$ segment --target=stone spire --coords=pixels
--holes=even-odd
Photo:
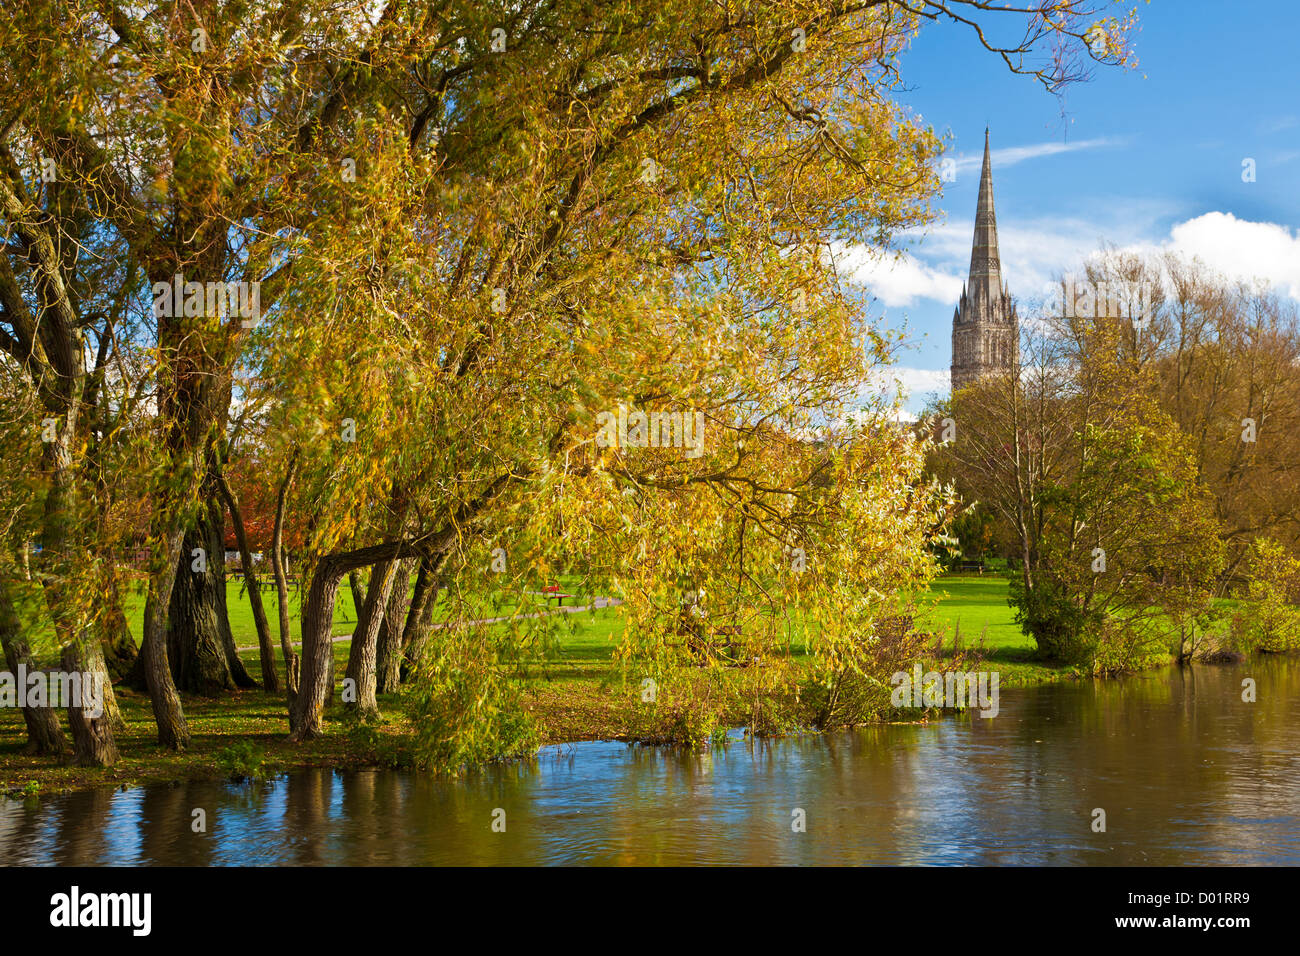
[[[989,132],[986,127],[985,142],[967,290],[975,298],[991,303],[1001,298],[1002,294],[998,245],[992,181]]]
[[[962,388],[989,372],[1012,368],[1016,362],[1018,339],[1018,320],[1007,289],[1001,279],[991,168],[989,133],[987,127],[977,207],[969,274],[953,318],[953,354],[951,372],[953,390]]]

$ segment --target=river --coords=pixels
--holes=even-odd
[[[1170,669],[1111,681],[1083,681],[1004,691],[996,718],[950,716],[921,725],[877,726],[850,733],[750,742],[737,735],[729,747],[702,754],[602,741],[547,748],[534,761],[476,771],[454,782],[406,772],[296,772],[256,786],[200,782],[123,791],[99,790],[27,802],[0,801],[0,864],[138,865],[506,864],[992,864],[1151,865],[1300,863],[1300,660],[1268,658],[1247,664]],[[1242,701],[1242,680],[1255,680],[1257,701]],[[1105,810],[1105,832],[1094,832],[1094,809]],[[194,810],[204,811],[206,832],[193,832]]]

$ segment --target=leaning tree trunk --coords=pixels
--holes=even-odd
[[[303,616],[303,661],[301,687],[290,716],[291,740],[297,742],[316,736],[322,729],[324,707],[329,695],[330,661],[332,657],[331,636],[334,608],[340,581],[349,570],[399,559],[403,554],[424,557],[435,555],[442,561],[461,533],[467,522],[510,481],[529,474],[525,471],[499,476],[474,500],[463,503],[438,531],[411,541],[392,541],[342,554],[326,555],[317,560]]]
[[[438,594],[438,576],[444,559],[421,559],[414,591],[406,619],[402,637],[403,657],[401,668],[401,679],[406,680],[413,668],[419,665],[433,629],[433,616]]]
[[[367,589],[366,599],[351,641],[348,665],[344,678],[354,681],[355,700],[343,702],[365,718],[377,717],[379,713],[376,696],[376,680],[377,646],[386,608],[397,576],[398,560],[388,560],[374,564]]]
[[[7,665],[16,680],[21,665],[29,673],[37,671],[28,643],[22,633],[20,619],[4,582],[0,580],[0,642]],[[21,707],[28,734],[28,742],[25,748],[26,753],[40,755],[60,755],[66,750],[66,741],[56,711],[48,707]]]
[[[396,692],[400,684],[404,625],[406,620],[410,595],[411,559],[399,561],[385,609],[379,635],[376,658],[376,693],[387,694]]]
[[[283,532],[287,493],[296,471],[298,455],[295,451],[286,470],[285,477],[278,490],[271,546],[271,556],[272,572],[277,593],[279,634],[286,672],[286,697],[291,720],[291,727],[299,689],[300,661],[292,646],[288,602],[288,593],[283,546]]]
[[[62,654],[62,666],[70,673],[79,671],[82,675],[82,687],[86,686],[87,678],[100,682],[102,710],[98,716],[93,716],[84,708],[86,694],[83,689],[82,701],[68,702],[68,720],[73,732],[75,762],[82,766],[112,766],[119,759],[112,729],[113,722],[109,704],[112,686],[106,683],[107,671],[99,641],[86,633],[81,640],[66,645]]]
[[[331,635],[334,609],[340,583],[349,570],[394,560],[405,547],[391,542],[342,554],[324,555],[316,561],[302,616],[303,655],[299,691],[290,712],[291,741],[299,742],[316,736],[322,732],[324,710],[332,688],[333,678],[332,664],[333,652]],[[454,538],[455,530],[447,529],[438,538],[441,548],[446,549]],[[372,588],[375,600],[379,604],[378,588]]]
[[[230,514],[241,557],[242,571],[255,623],[258,639],[262,680],[266,691],[273,694],[279,694],[279,683],[275,666],[273,645],[261,595],[258,578],[252,564],[252,554],[239,506],[223,476],[217,475],[217,482]]]

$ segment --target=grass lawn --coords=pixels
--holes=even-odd
[[[983,639],[984,646],[991,649],[1034,649],[1033,639],[1022,632],[1014,620],[1013,611],[1007,604],[1008,578],[996,575],[951,575],[936,579],[931,591],[939,600],[932,618],[926,626],[935,631],[947,631],[949,638],[953,637],[959,628],[963,646],[974,646]]]
[[[245,647],[257,645],[257,635],[250,601],[246,593],[242,577],[231,575],[227,582],[227,610],[232,633],[237,646]],[[500,591],[481,596],[458,594],[456,599],[465,605],[465,613],[474,618],[508,617],[520,604],[518,595]],[[336,596],[332,632],[335,636],[350,635],[356,623],[356,614],[350,589],[345,577]],[[142,632],[145,601],[144,585],[142,581],[133,585],[126,595],[126,612],[133,634],[138,637]],[[262,590],[261,597],[265,613],[271,629],[273,642],[278,646],[278,599],[275,590]],[[301,592],[291,588],[288,598],[291,627],[296,634],[298,628]],[[444,590],[435,611],[435,620],[444,615],[449,600]],[[562,578],[560,582],[567,594],[576,583]],[[565,606],[586,602],[586,598],[565,599]],[[551,602],[541,602],[544,606],[555,607]],[[414,584],[413,579],[409,587],[413,594]]]
[[[919,619],[919,626],[936,633],[944,633],[948,644],[959,627],[963,645],[972,647],[983,638],[984,646],[993,651],[1005,649],[1033,651],[1033,640],[1021,633],[1006,602],[1007,579],[997,574],[944,576],[935,580],[930,594],[939,600],[932,614]],[[582,669],[585,665],[606,662],[623,629],[622,615],[616,608],[566,616],[559,656],[552,666]],[[256,647],[257,639],[251,607],[241,579],[232,578],[227,584],[228,615],[235,642],[241,648]],[[334,636],[349,636],[357,622],[352,597],[345,580],[336,598],[333,628]],[[508,616],[520,606],[515,596],[499,591],[479,601],[472,615],[484,617]],[[126,612],[134,635],[141,634],[144,609],[144,594],[141,586],[128,591]],[[262,599],[274,642],[278,646],[278,603],[275,591],[263,591]],[[299,591],[289,592],[290,619],[296,632],[299,612]],[[566,606],[590,604],[590,598],[582,595],[566,600]],[[577,589],[577,580],[561,578],[560,583],[567,593]],[[442,595],[434,618],[445,616],[446,594]]]

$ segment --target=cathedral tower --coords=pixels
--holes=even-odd
[[[1018,341],[1018,318],[1007,288],[1001,279],[993,194],[988,129],[986,135],[969,274],[953,318],[951,381],[954,393],[990,372],[1014,368],[1017,361]]]

